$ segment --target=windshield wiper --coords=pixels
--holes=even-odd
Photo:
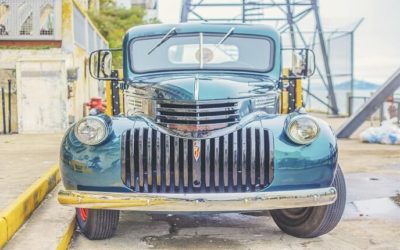
[[[217,45],[221,45],[234,31],[235,29],[233,26],[225,35],[218,43]]]
[[[176,31],[176,27],[172,27],[174,28],[171,28],[157,44],[147,53],[149,55],[156,49],[169,39],[171,37],[176,34],[177,34]],[[173,33],[174,31],[174,34],[171,35],[171,33]]]

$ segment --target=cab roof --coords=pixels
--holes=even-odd
[[[277,40],[279,39],[279,35],[275,29],[270,26],[261,24],[253,24],[227,23],[223,24],[219,23],[181,23],[177,24],[154,24],[142,25],[134,27],[127,31],[125,38],[129,40],[138,37],[160,35],[166,34],[171,28],[175,27],[178,34],[187,33],[195,33],[199,32],[208,33],[225,33],[229,31],[234,26],[234,34],[254,35],[271,37],[272,39]]]

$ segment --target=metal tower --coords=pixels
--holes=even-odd
[[[181,22],[224,22],[257,23],[266,23],[276,27],[281,34],[283,46],[287,48],[311,48],[319,51],[320,57],[316,65],[316,71],[320,78],[320,80],[326,88],[328,93],[328,103],[326,103],[320,98],[314,95],[306,88],[306,92],[328,107],[332,114],[338,115],[338,108],[335,95],[330,65],[328,57],[327,47],[321,22],[319,12],[318,0],[219,0],[183,0],[181,16]]]

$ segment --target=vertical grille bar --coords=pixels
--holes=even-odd
[[[150,128],[146,128],[144,131],[143,138],[143,170],[144,174],[143,179],[143,192],[147,193],[148,191],[149,193],[148,186],[149,188],[148,181],[148,173],[147,169],[148,159],[147,161],[148,153],[148,148],[147,144],[148,142],[149,132]]]
[[[227,187],[228,185],[228,175],[229,171],[228,156],[228,135],[224,135],[223,140],[223,164],[224,186]]]
[[[151,187],[152,187],[152,166],[152,135],[153,131],[150,127],[148,130],[147,139],[147,178],[148,186]]]
[[[184,160],[183,169],[184,183],[184,187],[188,187],[188,178],[189,180],[188,171],[188,141],[189,140],[185,139],[183,141],[184,157],[183,155]]]
[[[157,176],[156,180],[157,188],[161,186],[161,136],[159,131],[156,131],[156,170]]]
[[[130,135],[130,158],[131,160],[129,161],[130,175],[130,186],[133,187],[134,187],[136,183],[135,180],[135,163],[134,159],[135,141],[135,129],[132,129]]]
[[[174,140],[174,179],[175,177],[174,181],[175,187],[179,187],[179,138],[175,137]]]
[[[260,143],[259,147],[260,161],[260,183],[261,185],[265,184],[265,154],[264,152],[265,148],[265,144],[264,131],[265,130],[261,129],[259,131],[259,138]]]
[[[233,165],[232,170],[233,182],[233,186],[237,187],[237,183],[238,175],[237,170],[238,152],[238,146],[237,139],[238,134],[236,130],[233,134],[233,162],[232,160]]]
[[[165,138],[165,164],[166,186],[169,187],[170,185],[170,136],[166,135]]]
[[[205,148],[206,152],[205,153],[206,157],[205,158],[205,177],[206,187],[209,187],[210,185],[210,152],[210,139],[207,139],[205,143]]]
[[[140,188],[143,188],[143,181],[144,177],[143,164],[144,164],[143,159],[143,139],[144,129],[141,127],[139,130],[139,164],[139,184]]]
[[[126,166],[126,162],[127,158],[126,156],[128,152],[126,148],[127,139],[128,131],[125,131],[121,136],[121,172],[121,179],[124,181],[126,181],[126,175],[127,177],[126,170],[127,170]]]
[[[274,168],[274,138],[271,131],[268,131],[267,135],[269,136],[267,138],[269,143],[268,152],[268,160],[269,162],[268,167],[268,183],[272,183]]]
[[[247,157],[246,159],[247,153],[247,133],[246,128],[243,128],[242,131],[242,161],[241,166],[242,176],[242,185],[246,185],[247,184],[246,180],[247,172]]]
[[[251,158],[250,162],[251,180],[251,185],[255,185],[256,176],[256,171],[255,166],[256,168],[255,162],[254,162],[256,158],[255,156],[256,152],[255,141],[255,128],[251,126],[250,133],[251,139],[250,137],[251,145]]]
[[[214,149],[215,149],[214,156],[214,182],[215,187],[218,187],[219,185],[219,151],[219,137],[215,138]]]

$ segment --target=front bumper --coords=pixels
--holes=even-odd
[[[331,204],[336,201],[337,193],[336,189],[332,187],[325,188],[285,191],[243,193],[198,193],[182,194],[138,193],[119,193],[97,192],[91,192],[71,190],[61,190],[58,194],[58,199],[61,204],[76,207],[84,208],[125,210],[155,212],[223,212],[246,211],[256,211],[291,208],[304,207],[319,206]]]

